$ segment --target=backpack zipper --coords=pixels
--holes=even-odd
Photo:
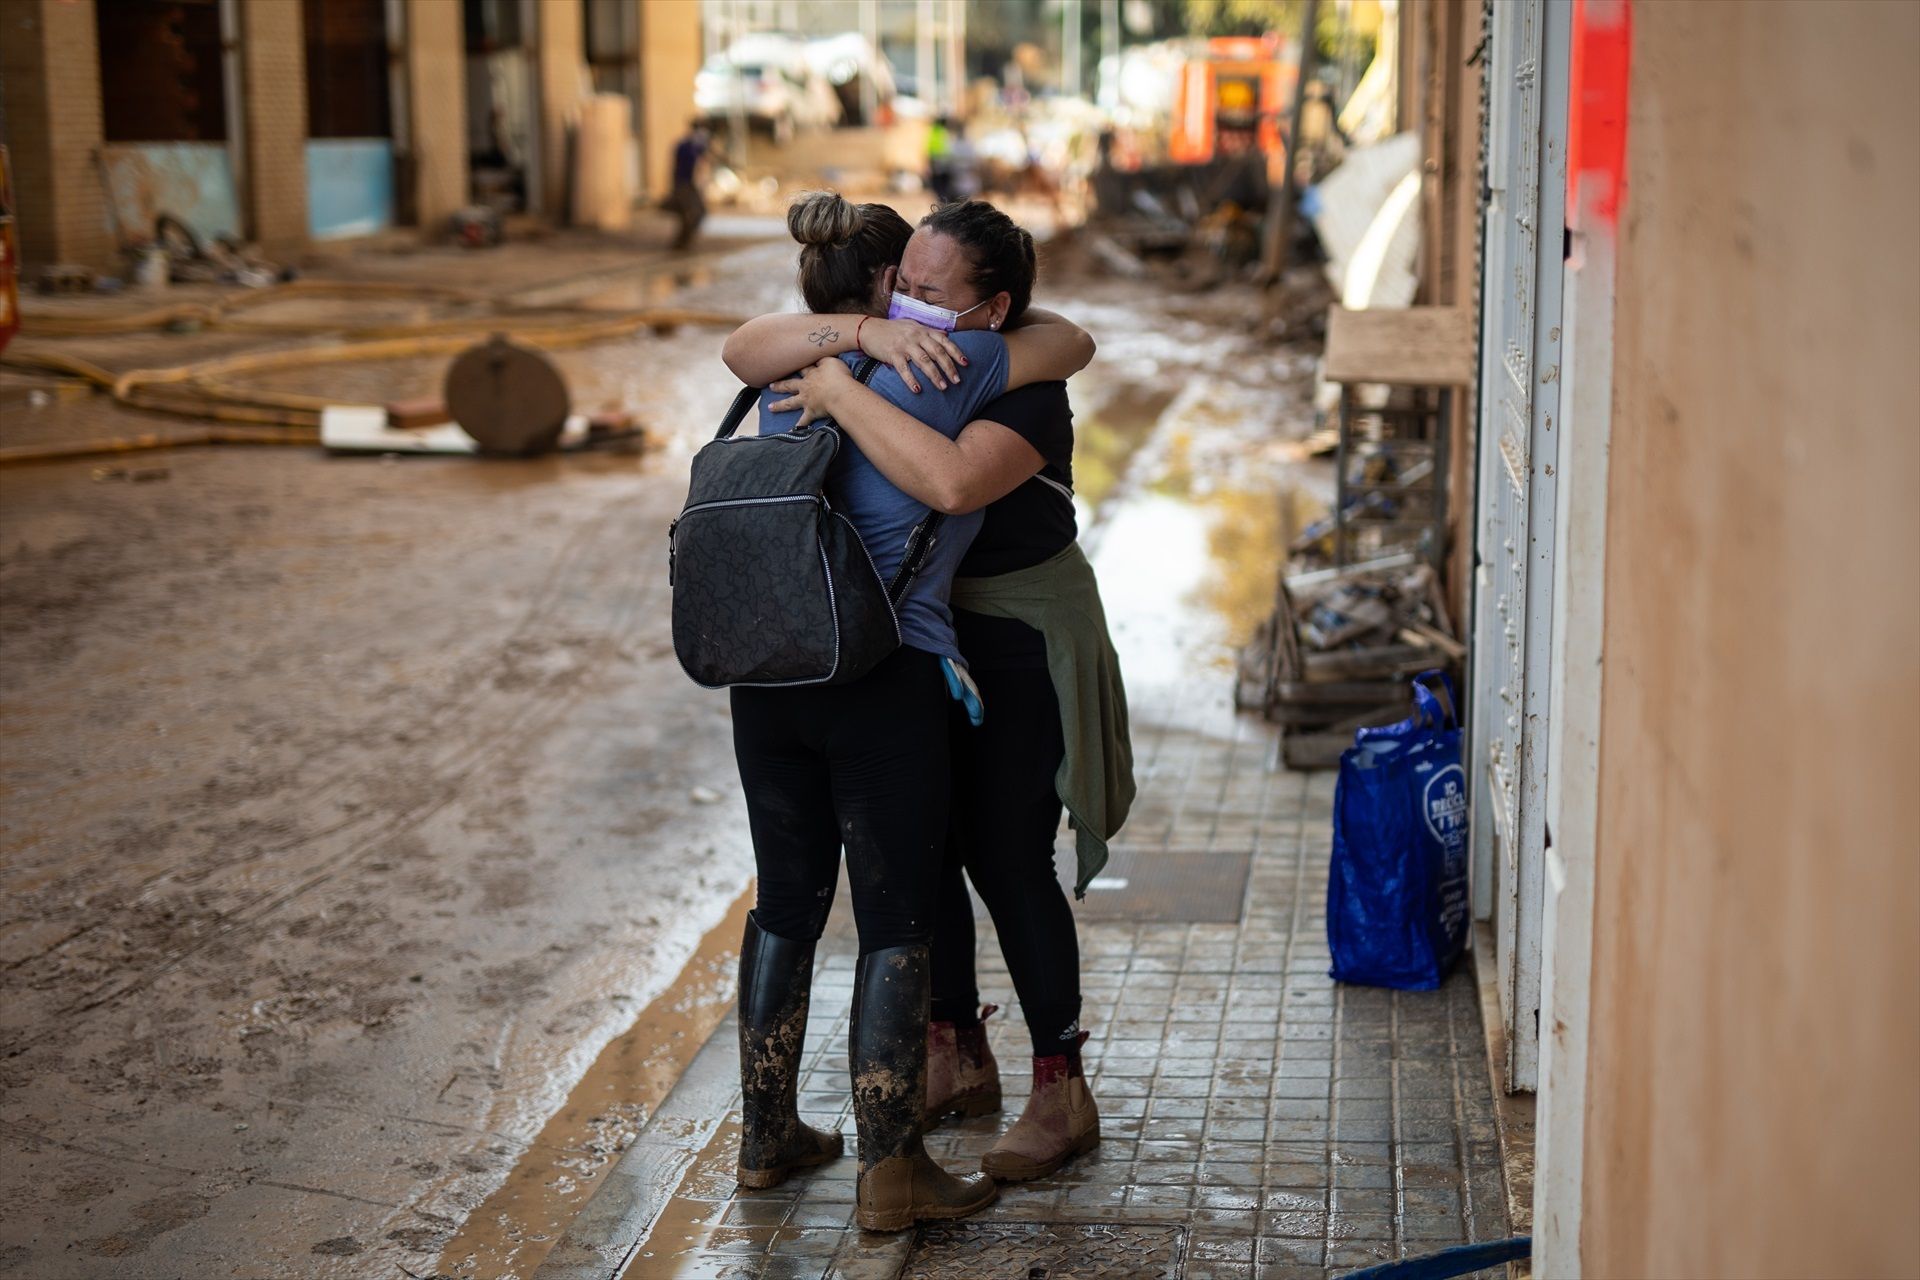
[[[681,519],[698,511],[731,507],[793,503],[814,503],[824,507],[827,501],[821,496],[800,494],[761,497],[711,500],[689,505],[673,523],[677,525]]]
[[[847,517],[829,508],[829,513],[845,524],[862,551],[876,582],[881,588],[881,595],[887,606],[896,636],[896,644],[904,643],[898,612],[884,581],[878,573],[877,567],[865,542],[860,536],[857,529]]]
[[[806,427],[790,429],[782,432],[751,435],[734,435],[717,438],[707,443],[733,443],[757,440],[779,440],[789,442],[805,442],[816,434],[832,434],[838,442],[839,433],[836,427],[810,424]]]
[[[743,682],[742,687],[778,688],[828,683],[836,676],[843,656],[843,645],[838,616],[838,600],[824,543],[816,531],[816,544],[829,601],[834,657],[828,672],[823,676],[797,680]],[[804,502],[816,504],[822,515],[832,515],[845,522],[845,517],[833,512],[825,495],[783,495],[785,496],[714,500],[689,506],[669,525],[669,585],[672,585],[675,556],[674,536],[681,521],[697,511],[743,506],[783,504]],[[877,569],[856,530],[855,537],[877,579]],[[900,635],[896,614],[893,619],[896,638]],[[724,687],[705,684],[696,678],[696,682],[707,688]]]
[[[674,586],[677,555],[677,546],[675,538],[679,524],[688,516],[696,512],[730,507],[808,502],[816,503],[824,509],[827,505],[824,496],[794,495],[773,497],[716,500],[695,504],[684,509],[679,517],[670,522],[668,531],[669,545],[669,587]]]

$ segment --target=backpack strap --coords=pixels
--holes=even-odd
[[[733,435],[756,402],[764,388],[744,385],[728,409],[714,438],[722,440]],[[855,373],[856,379],[863,384],[869,383],[880,364],[877,358],[868,356],[864,358]]]
[[[889,598],[897,608],[907,593],[932,549],[937,531],[944,518],[944,513],[929,508],[928,514],[910,532],[906,544],[906,551],[901,564],[887,590]]]
[[[928,513],[909,534],[902,563],[887,588],[888,598],[897,607],[904,598],[932,548],[937,530],[944,517],[943,513],[929,509]],[[855,370],[856,380],[863,384],[868,384],[882,362],[868,355]]]
[[[747,413],[757,401],[763,387],[743,386],[726,413],[714,438],[718,440],[728,438],[736,431]]]

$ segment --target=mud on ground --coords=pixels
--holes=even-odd
[[[566,367],[584,395],[631,400],[655,436],[649,452],[494,463],[462,458],[334,459],[306,449],[196,449],[141,456],[142,484],[88,461],[0,471],[0,884],[0,1091],[0,1194],[11,1207],[0,1240],[0,1273],[40,1277],[430,1274],[456,1231],[484,1204],[510,1243],[538,1235],[500,1195],[513,1171],[563,1201],[604,1167],[645,1114],[600,1088],[566,1124],[548,1124],[595,1061],[664,992],[705,932],[728,917],[752,870],[722,697],[695,688],[679,671],[668,640],[664,532],[684,493],[685,458],[731,396],[715,333],[686,330],[569,354]],[[1041,294],[1095,331],[1102,355],[1073,385],[1082,441],[1081,495],[1090,538],[1138,548],[1138,572],[1109,585],[1116,626],[1167,629],[1166,644],[1223,650],[1271,595],[1274,476],[1291,467],[1311,356],[1275,347],[1246,322],[1251,294],[1144,298],[1128,284],[1057,278]],[[789,246],[746,249],[675,285],[685,305],[758,311],[790,303]],[[418,394],[395,371],[345,377],[356,393]],[[616,1050],[658,1065],[646,1045]]]

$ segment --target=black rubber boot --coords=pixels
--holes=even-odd
[[[977,1174],[958,1178],[946,1172],[925,1152],[920,1136],[925,1102],[927,1038],[931,988],[926,945],[878,950],[859,957],[854,988],[850,1050],[854,1109],[859,1138],[856,1222],[867,1231],[900,1231],[920,1220],[955,1219],[975,1212],[993,1202],[998,1190],[991,1178]]]
[[[815,943],[794,941],[763,931],[750,913],[744,935],[739,968],[739,1032],[742,1090],[742,1125],[738,1167],[738,1182],[750,1188],[768,1188],[782,1183],[793,1170],[822,1164],[843,1154],[842,1134],[817,1131],[799,1120],[796,1103],[799,1066],[805,1036]]]

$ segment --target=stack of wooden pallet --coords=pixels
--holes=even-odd
[[[1296,575],[1283,581],[1274,613],[1242,655],[1237,697],[1243,709],[1257,709],[1282,727],[1282,757],[1289,768],[1332,768],[1359,728],[1392,723],[1411,714],[1410,678],[1436,668],[1457,676],[1466,648],[1456,639],[1433,570],[1409,554],[1352,566]]]

